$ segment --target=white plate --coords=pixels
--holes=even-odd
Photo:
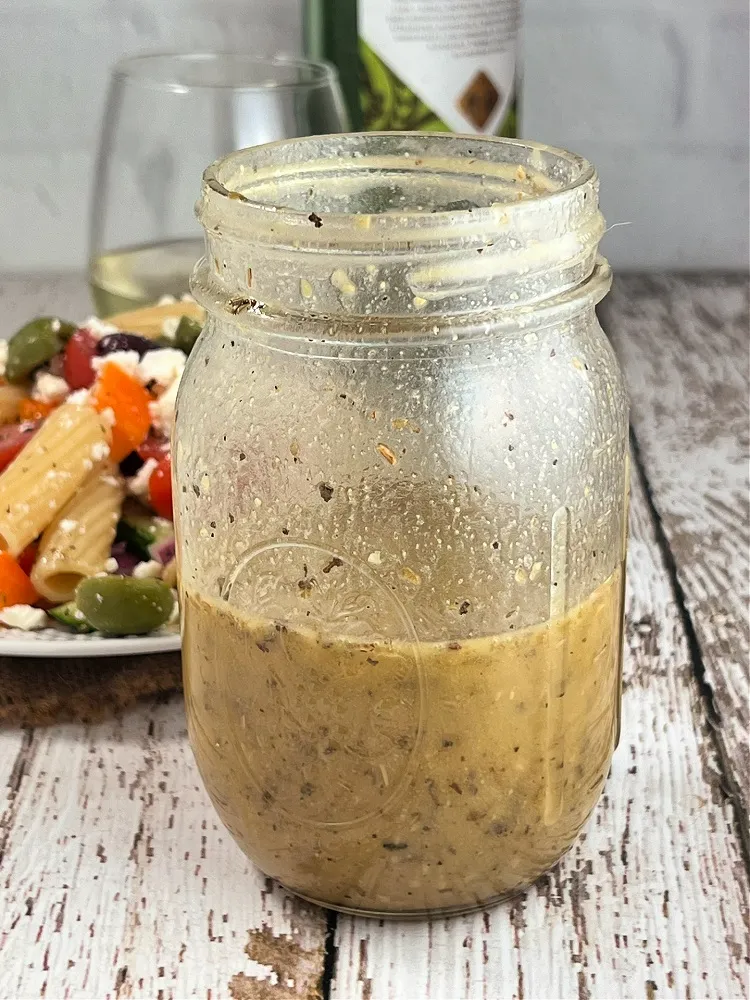
[[[181,642],[179,632],[161,631],[148,636],[108,637],[96,633],[80,635],[51,628],[47,628],[34,632],[28,632],[0,627],[0,656],[65,658],[72,657],[96,657],[169,652],[179,650]]]

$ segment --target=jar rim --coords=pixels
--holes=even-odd
[[[375,231],[368,240],[366,227],[359,225],[359,239],[365,244],[380,242],[390,229],[396,234],[408,229],[424,230],[427,221],[430,229],[449,227],[454,233],[467,227],[475,230],[485,222],[497,224],[497,208],[516,217],[533,205],[550,207],[597,179],[595,168],[584,157],[561,148],[527,140],[435,132],[389,132],[385,131],[301,137],[281,140],[236,151],[210,164],[203,173],[204,194],[216,195],[238,224],[245,215],[256,212],[273,215],[276,231],[285,224],[308,233],[318,245],[326,239],[319,233],[311,233],[310,218],[313,213],[340,237],[342,229],[349,228],[365,215],[376,222]],[[538,170],[536,178],[518,176],[517,199],[480,206],[413,210],[352,212],[311,211],[309,206],[299,208],[252,195],[252,190],[272,170],[276,187],[291,170],[315,163],[338,165],[350,146],[349,159],[367,165],[368,147],[378,145],[390,141],[399,147],[391,156],[408,158],[408,153],[431,155],[443,145],[449,155],[464,167],[475,166],[475,176],[480,177],[482,163],[487,169],[507,167]],[[340,146],[323,161],[313,153],[326,145]],[[545,190],[543,182],[545,178],[538,166],[546,161],[556,176],[546,178],[549,185]],[[383,153],[375,148],[379,161],[384,159]],[[415,165],[420,166],[420,156],[415,156]],[[315,229],[320,230],[321,226],[313,219]],[[467,140],[471,141],[471,148],[464,145]]]

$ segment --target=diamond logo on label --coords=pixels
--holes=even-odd
[[[475,128],[483,129],[490,118],[500,98],[500,93],[490,78],[483,70],[475,75],[466,89],[461,95],[458,101],[458,105],[462,112]]]

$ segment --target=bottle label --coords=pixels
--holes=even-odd
[[[358,0],[359,43],[362,67],[361,96],[366,130],[434,130],[484,134],[515,135],[515,84],[520,0]]]

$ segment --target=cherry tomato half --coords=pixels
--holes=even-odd
[[[35,433],[43,421],[34,421],[0,427],[0,473],[4,470],[15,458]]]
[[[75,390],[90,387],[95,379],[95,372],[92,366],[92,358],[96,356],[97,340],[89,330],[81,328],[72,335],[65,348],[63,366],[64,377],[71,389]]]
[[[172,519],[173,515],[172,504],[172,490],[171,457],[165,456],[159,463],[152,473],[149,480],[149,502],[156,513],[165,518]]]
[[[38,544],[35,540],[29,544],[19,556],[17,560],[18,564],[25,574],[30,575],[32,569],[37,556]]]
[[[170,441],[166,438],[160,437],[150,434],[146,439],[136,450],[138,455],[144,463],[152,458],[159,462],[170,455],[171,451]]]

